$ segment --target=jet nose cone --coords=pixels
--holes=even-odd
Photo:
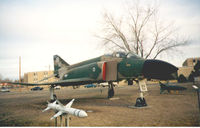
[[[147,60],[144,63],[142,72],[145,77],[151,79],[168,80],[173,79],[177,79],[177,72],[178,68],[171,64],[160,60],[156,60],[151,59]]]
[[[81,110],[79,114],[79,117],[87,117],[88,116],[86,112],[82,110]]]

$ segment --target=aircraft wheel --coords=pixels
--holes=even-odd
[[[135,107],[143,107],[147,106],[146,100],[143,98],[140,97],[136,99],[136,102]]]

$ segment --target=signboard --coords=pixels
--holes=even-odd
[[[144,80],[140,80],[139,83],[140,91],[142,92],[146,92],[147,91],[146,80],[147,79],[142,79]]]

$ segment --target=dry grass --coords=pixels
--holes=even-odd
[[[88,113],[88,118],[79,118],[71,116],[70,126],[199,126],[198,119],[199,119],[199,115],[196,92],[192,88],[190,83],[181,84],[189,89],[178,94],[159,94],[159,87],[156,85],[147,86],[149,91],[146,97],[147,103],[149,106],[148,108],[140,109],[135,109],[129,108],[126,106],[134,105],[135,101],[138,96],[138,88],[134,86],[119,87],[115,88],[115,97],[121,98],[117,100],[109,100],[105,97],[107,97],[107,88],[102,88],[102,94],[100,88],[88,89],[75,89],[63,88],[60,90],[56,90],[57,96],[63,104],[68,103],[72,98],[76,99],[72,107],[86,110],[91,110],[94,112]],[[49,92],[46,90],[42,91],[38,91],[32,92],[30,91],[20,92],[0,93],[0,126],[53,126],[55,122],[50,120],[51,116],[53,116],[55,112],[51,111],[43,113],[41,112],[46,106],[46,102],[49,97]]]

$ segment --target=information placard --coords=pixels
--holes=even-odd
[[[142,92],[146,92],[147,91],[146,80],[144,79],[145,80],[140,80],[139,83],[140,91]]]

